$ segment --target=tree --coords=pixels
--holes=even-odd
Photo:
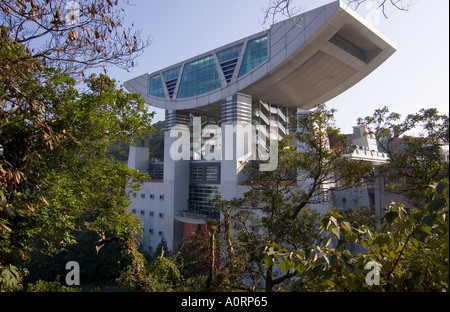
[[[322,220],[322,231],[329,233],[329,237],[321,245],[309,250],[299,250],[289,253],[277,244],[270,245],[266,250],[266,256],[279,262],[284,270],[298,272],[296,290],[333,291],[381,291],[392,292],[431,291],[436,292],[449,291],[449,223],[448,219],[449,205],[449,181],[446,177],[435,187],[426,191],[427,199],[424,207],[417,209],[406,209],[401,203],[394,203],[387,207],[387,212],[383,219],[382,229],[375,231],[367,226],[354,227],[337,213]],[[343,236],[349,241],[363,244],[365,252],[355,255],[350,254],[343,246],[333,247],[332,240]]]
[[[97,255],[93,250],[93,244],[98,240],[97,233],[93,232],[87,232],[75,231],[72,233],[76,243],[67,245],[63,251],[49,255],[45,255],[40,252],[41,248],[41,244],[36,241],[36,247],[34,251],[30,253],[29,260],[26,266],[29,272],[23,281],[24,289],[29,290],[29,286],[37,283],[41,280],[46,281],[55,281],[55,277],[60,276],[60,281],[64,282],[67,271],[65,265],[70,261],[76,261],[80,267],[80,280],[83,291],[107,287],[120,287],[117,280],[122,270],[125,266],[126,262],[121,255],[121,249],[118,243],[111,243],[104,246]]]
[[[155,251],[153,255],[153,258],[160,257],[165,257],[169,256],[169,250],[167,242],[164,236],[163,236]]]
[[[371,178],[372,164],[361,161],[353,161],[344,156],[349,150],[345,139],[334,126],[333,111],[327,111],[324,106],[320,106],[297,119],[299,131],[294,138],[288,138],[280,142],[278,165],[274,171],[259,171],[258,163],[250,163],[246,165],[248,177],[246,184],[248,188],[242,198],[225,201],[218,197],[214,202],[215,207],[221,211],[224,217],[215,230],[210,229],[210,235],[218,240],[216,246],[223,245],[220,263],[222,268],[209,278],[227,283],[233,280],[233,287],[243,287],[242,280],[252,280],[252,286],[246,286],[251,289],[256,289],[258,283],[263,281],[266,291],[272,291],[276,286],[288,282],[295,275],[290,272],[284,273],[267,261],[263,262],[263,251],[268,242],[277,242],[288,250],[308,249],[318,242],[320,236],[318,232],[318,212],[308,207],[326,202],[326,186],[332,185],[337,188],[351,187]],[[212,249],[212,258],[219,258]],[[331,149],[330,145],[340,147]]]
[[[99,236],[92,249],[98,251],[106,243],[116,239],[123,249],[128,248],[137,249],[135,240],[140,228],[137,218],[128,212],[129,199],[126,186],[133,189],[146,179],[146,175],[133,171],[109,158],[104,157],[111,142],[135,142],[135,136],[142,136],[151,129],[150,121],[153,114],[148,112],[148,106],[138,95],[126,93],[117,88],[114,81],[103,75],[90,77],[87,84],[88,90],[80,92],[75,87],[75,80],[57,70],[45,66],[37,59],[28,58],[24,47],[11,41],[2,30],[1,54],[16,61],[7,64],[6,71],[2,66],[0,106],[0,144],[4,151],[0,164],[0,270],[5,277],[1,282],[8,289],[20,288],[20,280],[26,273],[25,265],[37,239],[46,247],[41,250],[50,254],[62,250],[66,244],[74,243],[72,231],[92,231]],[[128,249],[124,255],[131,261],[137,260],[137,255]]]
[[[167,258],[163,256],[157,256],[149,265],[149,274],[153,280],[152,284],[154,291],[163,292],[167,292],[186,291],[186,290],[180,268],[176,260],[172,258]]]
[[[149,40],[142,40],[138,31],[124,25],[124,9],[120,7],[118,0],[83,0],[73,1],[59,0],[55,1],[43,0],[0,0],[1,9],[0,16],[2,31],[14,44],[20,44],[25,47],[25,53],[21,55],[21,60],[39,60],[49,67],[58,68],[66,73],[82,75],[86,70],[101,67],[105,68],[112,65],[127,69],[135,65],[134,61],[148,44]]]
[[[42,280],[38,280],[34,285],[29,285],[28,290],[30,292],[79,292],[82,290],[79,288],[73,287],[69,287],[62,285],[59,281],[51,282],[47,282]]]
[[[147,176],[131,170],[114,160],[106,151],[117,142],[134,143],[152,128],[150,123],[153,113],[148,113],[148,106],[138,95],[126,93],[105,75],[85,77],[86,71],[114,65],[126,69],[134,65],[134,60],[149,43],[140,38],[139,32],[123,24],[123,11],[118,1],[90,0],[72,1],[25,0],[21,1],[0,0],[0,146],[2,150],[0,161],[0,290],[22,289],[21,281],[27,273],[26,265],[32,252],[39,246],[41,251],[50,255],[64,250],[65,246],[75,243],[73,231],[94,232],[98,239],[92,243],[92,252],[98,253],[107,243],[115,242],[120,246],[125,265],[120,281],[136,290],[152,289],[144,257],[137,250],[137,240],[141,228],[137,218],[127,211],[129,203],[128,190],[137,189]],[[83,85],[75,83],[83,78]]]
[[[156,159],[162,161],[164,158],[164,129],[165,121],[158,121],[152,125],[152,131],[146,134],[144,138],[137,143],[137,146],[145,147],[149,147],[149,160]],[[118,161],[125,163],[127,163],[128,159],[128,149],[129,147],[126,143],[121,142],[117,143],[113,143],[109,148],[109,154],[112,156]]]
[[[163,121],[159,121],[153,125],[154,131],[148,133],[146,136],[144,140],[145,144],[149,146],[149,158],[151,159],[155,158],[159,160],[163,160],[164,158],[164,130],[165,122]]]
[[[378,175],[385,180],[386,188],[393,193],[404,195],[414,204],[418,206],[423,206],[426,200],[425,193],[426,189],[444,177],[448,177],[448,149],[445,153],[445,148],[448,148],[449,140],[449,115],[442,115],[434,108],[422,109],[417,113],[407,115],[403,121],[398,113],[389,113],[388,106],[375,111],[373,115],[358,119],[358,124],[368,126],[370,133],[375,135],[378,144],[389,156],[389,163],[379,167]],[[420,135],[413,135],[415,131],[420,131]]]
[[[211,249],[211,236],[207,228],[204,230],[198,231],[194,235],[184,238],[179,248],[176,259],[179,264],[183,278],[185,282],[186,288],[192,291],[205,291],[206,290],[207,279],[208,273],[211,267],[211,258],[212,253]],[[215,223],[214,219],[212,222]]]
[[[375,111],[373,116],[358,119],[358,123],[369,128],[368,133],[375,135],[379,146],[389,154],[389,162],[379,167],[377,172],[388,178],[390,190],[405,195],[416,203],[416,208],[406,208],[402,203],[394,203],[388,206],[381,227],[368,224],[361,225],[356,219],[338,210],[332,210],[322,219],[321,234],[328,237],[313,248],[293,251],[278,243],[268,244],[265,253],[265,264],[277,263],[285,274],[296,274],[297,282],[293,289],[307,291],[448,291],[448,161],[443,153],[445,145],[448,145],[448,116],[439,114],[435,109],[422,109],[418,114],[410,114],[401,122],[399,114],[390,113],[386,107]],[[363,251],[355,255],[348,250],[347,243],[359,244],[363,247]],[[368,270],[382,280],[381,284],[373,286],[373,279],[367,279]],[[420,127],[423,129],[420,137],[405,134]]]

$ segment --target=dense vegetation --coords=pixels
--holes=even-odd
[[[400,116],[384,108],[358,122],[371,126],[379,143],[390,155],[390,162],[375,173],[369,163],[351,161],[345,157],[349,147],[344,137],[334,125],[334,114],[321,105],[298,121],[302,130],[296,136],[279,142],[278,168],[274,171],[260,173],[251,162],[246,166],[248,191],[243,197],[227,201],[215,197],[212,204],[223,213],[223,220],[208,220],[207,231],[186,239],[177,254],[170,253],[163,239],[154,255],[144,255],[138,248],[142,229],[138,218],[128,211],[130,200],[129,192],[137,189],[149,177],[126,166],[128,146],[134,144],[150,146],[150,158],[163,159],[163,122],[152,125],[151,107],[138,95],[126,92],[105,74],[85,77],[85,71],[114,65],[129,68],[146,43],[131,29],[122,27],[123,14],[117,1],[81,0],[78,24],[67,23],[61,11],[63,1],[25,1],[1,0],[0,48],[0,291],[88,291],[97,290],[154,291],[362,291],[448,291],[449,244],[448,223],[449,196],[448,161],[441,155],[449,139],[448,116],[439,114],[435,109],[424,109],[401,120]],[[322,217],[309,206],[320,202],[324,195],[322,184],[332,182],[342,189],[373,181],[379,174],[389,177],[391,191],[405,196],[417,208],[408,210],[401,202],[390,205],[379,225],[370,207],[362,207],[353,211],[332,210]],[[81,284],[70,287],[65,283],[66,265],[70,260],[80,263]],[[368,283],[367,264],[380,266]],[[408,131],[418,127],[424,132],[421,137],[408,136]],[[360,253],[351,253],[348,248],[352,244],[364,247]],[[395,149],[393,143],[402,136],[402,149]],[[332,149],[324,144],[329,139]]]

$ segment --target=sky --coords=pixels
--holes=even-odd
[[[363,80],[345,92],[326,103],[327,109],[336,108],[335,118],[337,126],[345,133],[351,133],[358,117],[371,116],[376,109],[388,106],[390,111],[400,113],[403,117],[411,113],[416,113],[422,108],[436,107],[441,114],[449,113],[449,0],[403,0],[404,3],[412,2],[407,11],[401,11],[391,6],[386,7],[387,18],[378,10],[373,7],[374,0],[368,0],[357,9],[357,13],[371,22],[380,31],[396,45],[397,49],[396,53]],[[150,37],[151,43],[136,60],[137,66],[127,72],[117,68],[110,68],[108,74],[120,83],[149,72],[153,72],[269,28],[271,23],[264,23],[264,8],[268,6],[270,0],[130,0],[131,5],[125,6],[125,24],[133,23],[135,28],[141,30],[142,37]],[[305,12],[333,1],[327,0],[295,0],[300,12]],[[154,122],[164,119],[164,110],[152,107],[156,113]],[[282,21],[284,17],[278,16],[276,21]]]

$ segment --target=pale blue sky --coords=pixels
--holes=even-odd
[[[373,110],[388,105],[390,110],[403,114],[414,113],[425,107],[436,107],[442,113],[449,113],[449,0],[413,0],[414,4],[405,12],[389,7],[387,11],[388,19],[384,18],[380,12],[379,21],[375,27],[397,45],[397,52],[370,75],[352,88],[327,103],[327,108],[337,108],[336,119],[338,125],[344,133],[352,132],[352,126],[356,124],[356,118],[373,114]],[[264,14],[262,9],[268,5],[269,0],[131,0],[134,5],[126,8],[126,23],[134,22],[135,27],[142,29],[142,35],[152,37],[152,43],[137,60],[138,66],[129,72],[111,68],[109,72],[110,76],[122,83],[144,73],[155,71],[237,40],[268,28],[270,24],[262,25]],[[303,12],[330,2],[329,0],[296,0]],[[371,12],[364,3],[357,11],[362,17],[368,17]],[[155,121],[164,119],[164,114],[162,110],[155,108],[156,114]]]

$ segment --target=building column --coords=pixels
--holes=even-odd
[[[179,111],[171,110],[166,110],[166,126],[164,134],[164,184],[166,205],[168,208],[167,217],[164,218],[165,235],[168,245],[173,251],[177,250],[182,238],[183,224],[174,219],[178,211],[187,210],[188,206],[189,190],[189,172],[190,146],[190,118],[188,114]]]
[[[222,139],[221,183],[220,192],[223,198],[228,200],[238,196],[238,187],[239,183],[243,182],[245,178],[242,170],[252,153],[252,142],[254,133],[252,123],[252,97],[241,93],[228,97],[222,101],[222,121],[221,125]]]

